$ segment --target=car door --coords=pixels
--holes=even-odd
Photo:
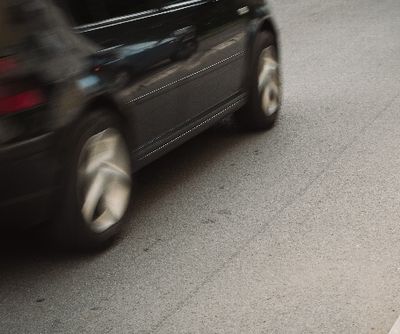
[[[183,107],[178,103],[182,100],[179,89],[167,89],[176,76],[177,68],[174,63],[183,56],[177,52],[178,36],[171,35],[165,28],[164,15],[160,15],[160,0],[68,0],[70,11],[78,25],[75,30],[97,46],[97,51],[92,55],[100,74],[107,77],[107,83],[116,83],[114,91],[126,104],[129,111],[131,125],[136,141],[138,156],[144,155],[163,143],[174,133],[178,124],[184,122],[185,118],[180,111]]]
[[[241,91],[244,72],[244,54],[246,39],[245,29],[248,18],[248,8],[240,4],[244,1],[228,0],[173,0],[162,0],[161,14],[165,17],[166,29],[171,34],[187,31],[191,32],[189,40],[183,47],[189,49],[191,56],[181,64],[178,81],[185,98],[181,102],[186,118],[194,121],[216,110],[219,105],[226,103]]]

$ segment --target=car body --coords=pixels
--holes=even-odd
[[[75,132],[84,118],[94,110],[107,110],[118,120],[124,134],[132,163],[131,173],[136,171],[246,104],[249,94],[249,78],[257,36],[262,32],[268,32],[278,53],[278,36],[266,1],[226,0],[146,1],[101,0],[6,0],[0,4],[0,135],[0,176],[1,180],[0,207],[2,225],[23,226],[36,224],[53,216],[60,203],[68,172],[71,167],[70,156],[71,146],[75,145]]]

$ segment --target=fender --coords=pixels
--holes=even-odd
[[[246,58],[246,74],[244,80],[244,87],[246,88],[246,84],[249,79],[248,75],[250,72],[252,61],[254,58],[254,47],[255,41],[259,33],[263,31],[269,32],[273,35],[274,39],[274,45],[278,53],[278,59],[280,58],[279,47],[279,33],[275,23],[272,17],[271,11],[268,3],[264,0],[248,0],[249,6],[251,13],[251,18],[248,24],[247,31]]]
[[[100,109],[112,109],[114,114],[119,120],[121,127],[125,134],[128,141],[133,147],[135,142],[134,134],[128,130],[129,128],[128,119],[133,117],[129,114],[128,106],[125,100],[120,94],[116,94],[116,89],[110,86],[102,76],[95,73],[87,73],[87,74],[77,78],[72,79],[62,85],[57,91],[64,92],[68,91],[68,94],[61,94],[54,100],[56,105],[58,106],[54,120],[61,131],[59,131],[59,138],[60,142],[68,142],[68,136],[70,136],[71,131],[82,118],[84,115]],[[59,115],[63,115],[61,118]]]

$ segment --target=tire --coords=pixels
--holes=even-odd
[[[93,250],[105,248],[120,231],[122,226],[128,218],[132,179],[131,170],[131,159],[126,139],[118,121],[106,111],[98,111],[90,114],[83,119],[72,136],[71,150],[68,154],[69,160],[58,217],[56,216],[52,225],[53,239],[63,246],[70,249]]]
[[[278,53],[275,46],[273,34],[266,32],[261,32],[257,37],[254,46],[253,59],[251,63],[250,70],[248,92],[248,99],[244,107],[236,112],[235,116],[240,126],[246,129],[253,130],[266,130],[271,128],[275,123],[278,116],[282,98],[280,73],[279,68]]]

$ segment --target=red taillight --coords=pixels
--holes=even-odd
[[[42,93],[39,89],[31,89],[33,90],[28,90],[20,92],[19,93],[7,96],[0,96],[0,115],[3,115],[16,112],[34,108],[41,105],[45,103],[45,99]]]
[[[4,57],[0,59],[0,79],[2,79],[0,85],[0,116],[18,112],[35,108],[45,103],[45,97],[37,81],[32,76],[24,75],[18,73],[21,68],[14,57]]]

